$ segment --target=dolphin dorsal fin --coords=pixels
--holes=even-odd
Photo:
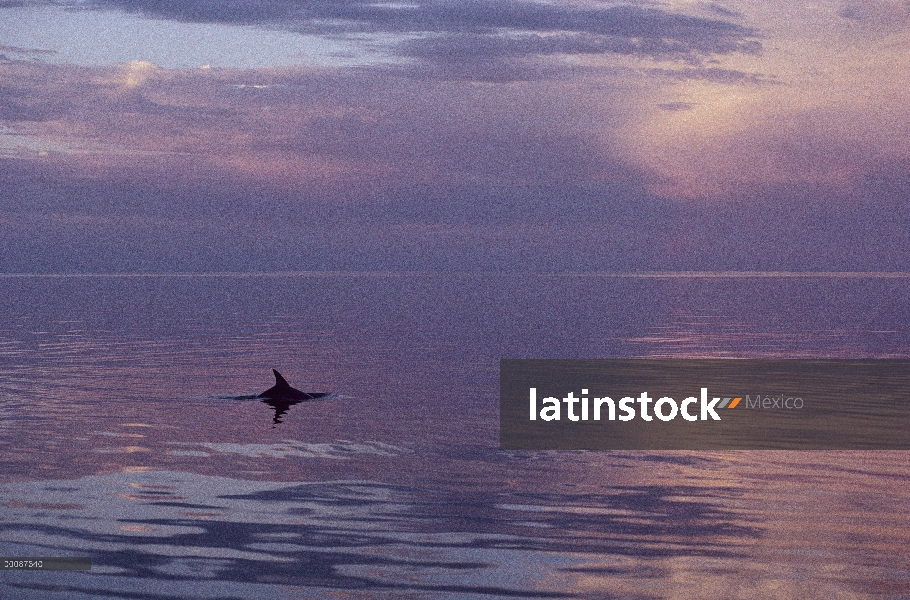
[[[289,388],[291,387],[280,373],[276,369],[272,369],[275,376],[276,382],[275,387],[280,388]]]

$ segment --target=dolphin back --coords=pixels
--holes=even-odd
[[[323,393],[306,393],[290,386],[281,374],[277,370],[272,369],[275,376],[276,382],[274,386],[256,396],[257,398],[268,399],[285,402],[297,402],[325,397],[329,394]]]

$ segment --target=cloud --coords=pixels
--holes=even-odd
[[[906,161],[906,126],[883,125],[885,114],[807,110],[795,116],[760,114],[760,127],[731,129],[727,135],[690,141],[668,126],[679,120],[703,128],[719,90],[735,94],[777,90],[759,86],[731,88],[712,82],[708,97],[689,98],[676,91],[659,99],[644,92],[664,84],[655,78],[633,94],[617,92],[607,81],[532,81],[504,84],[394,77],[370,69],[168,70],[136,63],[110,68],[84,68],[68,65],[0,64],[10,128],[69,150],[27,160],[0,160],[0,271],[289,270],[293,269],[610,270],[781,268],[896,269],[907,257]],[[634,110],[658,114],[656,125],[681,146],[669,148],[680,161],[666,174],[674,183],[698,176],[697,189],[726,184],[724,202],[704,203],[661,197],[648,189],[661,181],[611,138]],[[826,185],[842,172],[852,178],[853,187]],[[767,234],[799,241],[765,247]],[[903,98],[895,88],[894,107]]]
[[[11,98],[6,94],[4,89],[0,86],[0,120],[14,122],[38,122],[47,121],[53,118],[59,113],[53,105],[48,104],[41,102],[34,102],[28,103],[23,99],[15,99]]]
[[[695,106],[691,103],[683,102],[671,102],[667,103],[660,103],[656,105],[662,110],[671,111],[684,111],[691,110]]]
[[[415,0],[411,2],[348,0],[285,1],[171,0],[94,0],[73,6],[120,11],[182,22],[250,25],[355,41],[411,61],[419,68],[414,74],[425,74],[427,66],[435,68],[436,76],[449,71],[457,78],[465,78],[476,64],[479,79],[510,79],[505,73],[515,67],[517,80],[554,71],[553,58],[559,56],[616,55],[645,57],[662,61],[683,60],[696,65],[706,58],[736,53],[757,54],[761,48],[758,31],[729,20],[732,15],[719,10],[708,10],[709,17],[687,15],[659,8],[634,5],[599,6],[504,0]]]
[[[35,49],[6,45],[0,45],[0,64],[10,64],[20,62],[38,62],[56,54],[56,50]],[[0,9],[2,9],[3,5],[0,5]]]
[[[358,0],[277,1],[179,0],[96,0],[88,6],[118,9],[156,17],[183,21],[277,26],[319,34],[365,33],[491,33],[497,30],[552,32],[577,32],[632,38],[667,38],[689,43],[695,49],[712,51],[719,39],[736,44],[737,39],[756,35],[753,30],[727,21],[694,17],[631,5],[590,8],[574,5],[502,0],[483,1],[477,0],[416,0],[412,2],[373,2]]]
[[[138,61],[107,68],[15,60],[0,63],[0,156],[24,158],[0,161],[3,224],[9,269],[29,269],[37,255],[49,271],[57,265],[90,270],[181,268],[207,269],[382,268],[611,269],[685,268],[894,266],[907,257],[863,240],[864,235],[895,238],[895,223],[906,224],[905,198],[907,163],[906,61],[895,45],[857,45],[855,60],[836,63],[794,34],[799,43],[760,54],[760,34],[710,6],[689,3],[712,19],[681,15],[666,7],[417,1],[410,5],[345,1],[306,3],[109,2],[92,6],[186,21],[241,23],[385,44],[400,60],[354,67],[173,70]],[[762,233],[780,228],[795,237],[800,215],[825,226],[809,232],[797,250],[760,249]],[[829,12],[837,27],[863,29],[872,21],[839,18]],[[857,200],[873,219],[837,206]],[[865,247],[868,260],[839,249]]]
[[[69,86],[58,78],[64,70],[39,63],[15,60],[6,62],[0,61],[0,120],[11,123],[24,122],[41,122],[59,118],[64,115],[72,104],[68,97],[73,92],[59,94],[46,94],[45,91],[61,92]]]
[[[589,93],[585,86],[572,84],[559,90],[544,81],[492,86],[463,81],[429,81],[382,71],[347,69],[276,69],[268,70],[198,69],[179,71],[160,69],[146,63],[132,63],[113,68],[89,68],[66,65],[17,64],[0,65],[0,116],[18,135],[36,138],[55,148],[71,148],[71,154],[50,157],[104,173],[134,162],[155,171],[155,161],[175,160],[187,164],[169,169],[171,177],[223,171],[260,180],[279,180],[296,187],[317,178],[398,179],[460,183],[482,180],[492,183],[610,180],[636,176],[633,169],[612,155],[602,133],[610,112],[621,113],[624,102],[617,100],[594,116],[582,98]],[[579,126],[565,127],[566,121],[575,119]]]
[[[864,0],[860,2],[853,0],[849,0],[842,7],[838,14],[841,18],[865,22],[875,27],[886,27],[893,28],[901,25],[910,20],[910,3],[906,0]]]
[[[70,65],[0,64],[0,77],[15,103],[4,115],[7,126],[21,135],[64,150],[33,154],[32,160],[0,160],[0,206],[5,210],[1,270],[204,270],[326,268],[510,268],[515,259],[546,269],[562,245],[565,228],[597,226],[598,250],[560,257],[562,266],[630,265],[657,252],[664,202],[642,196],[642,181],[646,176],[613,154],[602,128],[624,112],[625,100],[588,84],[539,81],[495,85],[395,76],[367,69],[198,69],[174,71],[141,64],[91,68]],[[654,223],[653,232],[639,234],[634,223]],[[489,240],[490,249],[478,248],[479,239]],[[39,121],[25,109],[42,110]],[[587,99],[594,93],[600,106]]]
[[[760,197],[745,197],[727,205],[663,201],[628,185],[476,186],[401,185],[313,186],[306,192],[224,181],[222,186],[198,179],[171,190],[164,178],[128,177],[99,181],[74,179],[70,173],[0,160],[2,179],[17,184],[0,186],[0,201],[18,212],[0,213],[0,272],[80,272],[303,270],[604,271],[697,270],[903,270],[910,255],[907,235],[910,211],[905,199],[907,165],[879,174],[858,197],[842,197],[813,186],[782,186]]]
[[[681,81],[692,80],[731,85],[755,85],[759,84],[770,85],[778,84],[774,76],[769,76],[758,73],[751,73],[741,70],[712,67],[697,66],[673,69],[657,68],[646,69],[646,73],[654,77],[672,81]]]
[[[399,55],[437,62],[454,62],[536,56],[593,54],[616,54],[646,56],[659,59],[687,59],[695,63],[700,55],[724,54],[736,51],[754,53],[761,47],[758,43],[727,35],[698,37],[685,35],[663,35],[660,24],[654,23],[625,31],[606,33],[595,30],[524,31],[508,35],[500,34],[461,32],[407,40],[398,46]]]
[[[52,55],[56,53],[56,50],[43,49],[27,48],[16,46],[4,45],[0,45],[0,52],[4,52],[16,55],[28,56],[28,57]],[[0,5],[0,9],[4,6]]]
[[[910,156],[905,141],[910,133],[906,109],[898,98],[878,100],[858,108],[850,106],[818,107],[775,113],[768,111],[750,114],[747,106],[740,121],[721,120],[729,129],[710,130],[711,106],[701,103],[680,111],[659,105],[663,113],[643,135],[665,133],[666,137],[660,150],[661,163],[653,163],[656,171],[666,175],[666,182],[652,187],[653,191],[677,197],[728,199],[747,197],[760,204],[763,198],[781,196],[781,190],[801,189],[807,194],[827,194],[832,198],[851,198],[865,193],[870,180],[906,181]],[[654,159],[659,153],[653,152],[647,157]],[[869,110],[871,104],[879,110]]]
[[[729,9],[715,2],[702,2],[700,5],[709,11],[726,17],[739,18],[743,17],[742,13]]]

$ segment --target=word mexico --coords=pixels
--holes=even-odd
[[[501,360],[500,365],[500,448],[511,450],[606,450],[849,449],[910,449],[910,360],[809,360],[630,359],[624,360]]]
[[[708,420],[722,420],[714,408],[724,400],[717,396],[709,402],[707,388],[702,387],[700,397],[688,397],[679,404],[671,397],[661,397],[654,403],[653,416],[649,413],[649,404],[655,401],[644,391],[636,398],[624,397],[616,403],[611,397],[593,398],[593,420],[601,421],[602,409],[605,404],[609,421],[617,420],[617,403],[620,413],[618,419],[622,421],[630,421],[636,417],[635,403],[639,404],[638,416],[645,421],[652,421],[655,417],[663,421],[671,421],[679,415],[687,421]],[[582,397],[575,397],[571,391],[561,400],[566,406],[566,415],[569,421],[588,421],[591,413],[589,406],[588,389],[581,389]],[[542,398],[542,407],[539,412],[540,419],[546,421],[561,420],[560,400],[554,397]],[[530,420],[535,421],[538,416],[537,388],[530,388]],[[700,413],[690,414],[689,407],[694,404],[700,405]],[[738,404],[741,398],[736,398],[726,407],[733,408]],[[575,412],[576,406],[580,403],[580,414]],[[726,398],[728,402],[732,399]]]

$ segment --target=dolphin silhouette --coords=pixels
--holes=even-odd
[[[303,392],[290,386],[281,374],[276,370],[272,368],[276,381],[274,386],[255,396],[260,399],[268,399],[293,403],[322,398],[330,395],[326,393],[309,393]]]
[[[327,393],[309,393],[303,392],[290,386],[281,374],[277,370],[273,369],[276,381],[274,386],[259,394],[255,397],[273,408],[275,412],[273,423],[276,425],[282,423],[282,418],[288,411],[291,406],[309,400],[320,399],[331,395]]]

